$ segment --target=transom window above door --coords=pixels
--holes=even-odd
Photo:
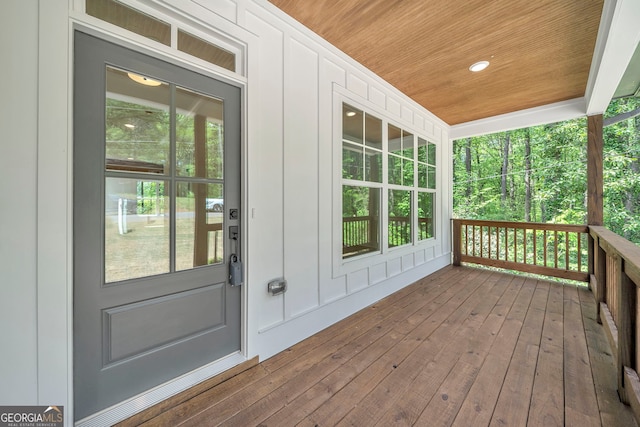
[[[85,0],[85,11],[89,15],[167,46],[173,47],[182,52],[186,53],[209,63],[233,72],[242,72],[242,62],[241,48],[231,41],[225,39],[221,36],[216,36],[217,40],[213,41],[205,40],[204,36],[198,36],[182,28],[176,28],[177,36],[175,41],[172,45],[172,25],[168,19],[164,20],[148,14],[115,0]]]

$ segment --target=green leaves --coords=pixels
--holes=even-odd
[[[510,131],[508,148],[505,152],[507,136],[505,132],[454,141],[453,153],[454,173],[454,216],[461,218],[524,221],[527,192],[525,180],[527,165],[525,158],[527,137],[530,143],[530,218],[532,222],[586,223],[586,191],[587,187],[586,162],[587,127],[585,118]],[[640,245],[640,115],[604,128],[604,205],[605,225],[613,231]],[[604,117],[611,117],[640,107],[640,100],[636,98],[613,100]],[[507,199],[501,200],[503,186]],[[503,170],[505,155],[507,161]]]

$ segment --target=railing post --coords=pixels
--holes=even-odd
[[[602,324],[601,311],[601,303],[605,301],[606,289],[606,254],[599,243],[599,237],[593,238],[594,244],[593,248],[594,262],[594,267],[595,289],[592,289],[596,303],[597,315],[597,319],[598,323]]]
[[[588,256],[588,263],[587,267],[590,278],[595,276],[595,256],[596,240],[591,234],[589,229],[587,232]],[[590,279],[589,288],[590,290],[595,293],[594,285]]]
[[[633,361],[633,357],[635,350],[634,324],[635,310],[635,302],[636,296],[634,290],[635,286],[625,273],[623,269],[624,260],[617,256],[615,262],[615,267],[618,273],[617,278],[618,296],[617,300],[618,310],[618,358],[617,362],[618,388],[621,401],[628,405],[629,403],[629,397],[625,384],[625,367],[635,368]]]
[[[452,233],[453,265],[455,266],[460,266],[461,262],[461,221],[458,219],[453,219],[452,224]]]

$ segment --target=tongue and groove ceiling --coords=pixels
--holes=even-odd
[[[453,125],[584,96],[603,6],[603,0],[331,0],[269,0],[277,7],[377,74],[447,123]],[[482,60],[490,61],[489,68],[479,73],[469,72],[469,65]]]

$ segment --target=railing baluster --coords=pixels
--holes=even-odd
[[[514,247],[513,262],[517,262],[517,228],[514,227],[513,229],[514,233]]]
[[[489,241],[489,251],[488,258],[491,258],[491,226],[489,226],[489,234],[487,234],[487,238]]]
[[[577,268],[578,272],[582,272],[582,265],[581,260],[582,262],[581,243],[582,237],[580,233],[574,233],[576,234],[577,242]]]
[[[468,253],[468,225],[465,224],[464,227],[464,254],[467,255]]]
[[[565,267],[568,271],[570,269],[569,264],[569,234],[566,230],[565,235]]]
[[[543,242],[544,246],[543,248],[544,266],[547,267],[548,265],[547,259],[548,257],[548,253],[547,249],[548,247],[547,230],[544,230],[543,235]]]
[[[476,240],[475,233],[476,227],[474,224],[472,227],[472,255],[475,256],[476,256]]]
[[[536,265],[537,265],[537,259],[538,255],[537,250],[537,231],[535,228],[532,230],[533,236],[533,264]]]
[[[506,261],[510,260],[508,258],[508,247],[509,249],[508,241],[508,237],[509,231],[508,233],[508,229],[505,225],[505,256],[504,260]]]
[[[527,264],[527,228],[523,229],[523,249],[524,247],[523,262],[525,264]]]
[[[554,231],[554,267],[557,268],[558,268],[558,232],[556,231]]]

